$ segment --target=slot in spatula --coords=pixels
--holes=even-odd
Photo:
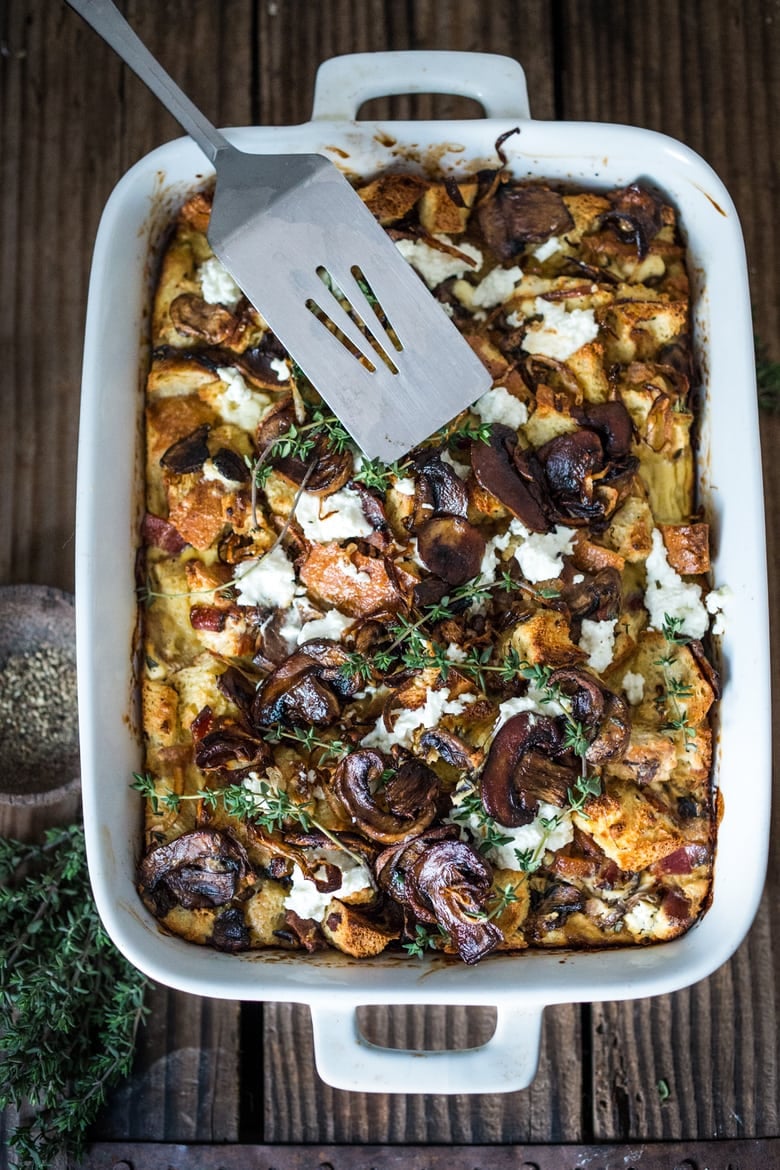
[[[448,422],[492,386],[488,372],[338,169],[319,154],[259,155],[238,151],[194,106],[151,55],[110,0],[67,0],[149,87],[195,141],[215,167],[217,180],[208,238],[213,251],[368,457],[392,462]]]

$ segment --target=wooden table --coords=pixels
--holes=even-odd
[[[780,1165],[777,1014],[780,885],[776,836],[766,896],[752,930],[732,961],[696,987],[653,1000],[550,1008],[546,1014],[540,1071],[528,1091],[501,1096],[393,1096],[350,1094],[326,1087],[315,1074],[307,1008],[287,1005],[254,1006],[203,1000],[157,988],[131,1081],[115,1094],[99,1123],[87,1166],[333,1166],[566,1167],[578,1165],[754,1167]],[[778,284],[778,141],[780,137],[780,2],[774,0],[322,0],[127,0],[123,7],[144,40],[217,124],[294,123],[308,119],[316,66],[326,57],[350,51],[436,48],[482,50],[515,56],[526,68],[535,117],[622,122],[661,130],[687,143],[714,164],[736,200],[747,240],[757,333],[775,359],[780,359]],[[81,349],[90,253],[101,209],[115,182],[138,157],[180,132],[160,106],[65,5],[57,0],[10,0],[0,8],[0,234],[2,321],[0,504],[0,582],[41,582],[72,589],[75,469]],[[477,1043],[490,1028],[490,1011],[457,1009],[376,1010],[365,1013],[367,1034],[402,1046]],[[762,417],[773,612],[779,614],[780,415]],[[373,101],[369,113],[381,117],[469,116],[475,109],[466,99],[420,96]],[[4,831],[30,831],[34,824],[14,822],[5,813]],[[602,1143],[628,1143],[611,1151],[593,1152]],[[243,1143],[212,1150],[207,1143]]]

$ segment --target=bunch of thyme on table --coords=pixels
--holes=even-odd
[[[22,1170],[47,1170],[61,1153],[78,1154],[89,1127],[106,1098],[107,1090],[130,1072],[137,1030],[145,1011],[143,1003],[147,980],[118,953],[102,927],[91,895],[81,824],[50,830],[41,845],[0,838],[0,1108],[13,1106],[22,1116],[8,1143]]]

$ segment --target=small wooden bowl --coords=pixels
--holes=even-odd
[[[15,805],[47,805],[78,793],[80,784],[78,726],[75,696],[76,658],[74,597],[54,587],[21,584],[0,587],[0,757],[0,803]],[[41,674],[39,679],[40,689],[15,703],[9,703],[10,687],[8,671],[24,669],[24,660],[38,653],[44,662],[54,663],[70,697],[53,740],[43,737],[36,743],[34,706],[39,709],[38,722],[43,726],[55,727],[57,694],[51,678]],[[28,667],[32,689],[37,684],[34,666],[31,661]]]

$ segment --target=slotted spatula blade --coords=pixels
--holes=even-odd
[[[337,168],[321,155],[252,155],[236,150],[200,113],[143,45],[110,0],[67,0],[152,90],[206,154],[216,169],[217,181],[208,239],[216,255],[368,457],[394,461],[465,409],[491,387],[488,372]]]

